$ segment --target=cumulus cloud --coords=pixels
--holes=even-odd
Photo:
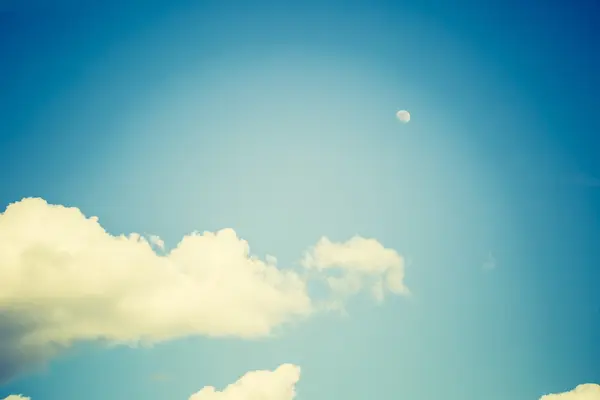
[[[31,398],[29,397],[25,397],[21,395],[10,395],[3,400],[31,400]]]
[[[404,260],[395,250],[386,248],[375,239],[356,236],[345,242],[333,242],[325,237],[321,238],[318,243],[305,253],[302,264],[306,268],[318,271],[322,273],[332,291],[338,295],[344,297],[357,293],[366,288],[378,301],[382,301],[386,292],[402,295],[406,295],[410,293],[404,281],[405,273],[405,265]]]
[[[188,400],[291,400],[295,398],[296,394],[295,386],[300,378],[300,367],[290,364],[283,364],[273,371],[266,370],[249,372],[244,375],[236,382],[227,386],[224,390],[220,391],[211,386],[207,386],[191,396]]]
[[[588,383],[579,385],[571,391],[555,394],[548,394],[541,397],[540,400],[600,400],[600,385]]]
[[[165,244],[157,237],[146,239],[138,234],[114,236],[106,232],[95,217],[86,218],[79,209],[50,204],[39,198],[29,198],[10,205],[0,216],[0,381],[5,380],[50,357],[76,341],[97,340],[119,343],[151,343],[193,335],[251,338],[270,335],[276,327],[307,317],[315,312],[314,301],[308,296],[306,279],[293,270],[279,268],[275,257],[269,256],[263,261],[249,253],[249,245],[231,229],[187,235],[170,251],[154,252]],[[358,277],[386,275],[385,287],[396,293],[404,293],[402,260],[393,250],[386,249],[373,239],[354,238],[345,245],[337,245],[322,239],[311,251],[312,256],[305,264],[310,268],[328,268],[333,265],[348,271],[347,281],[359,286]]]

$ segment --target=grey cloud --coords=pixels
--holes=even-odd
[[[17,375],[31,371],[42,366],[47,359],[55,354],[60,349],[52,344],[38,345],[29,345],[23,340],[38,328],[39,323],[16,310],[10,311],[4,311],[0,310],[0,384],[6,383]]]

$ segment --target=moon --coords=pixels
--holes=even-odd
[[[407,111],[405,110],[401,110],[396,113],[396,117],[403,123],[408,123],[410,120],[410,113]]]

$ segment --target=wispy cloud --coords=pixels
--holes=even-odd
[[[562,184],[566,185],[570,185],[582,187],[586,187],[593,188],[600,187],[600,178],[596,175],[584,172],[577,172],[573,173],[568,173],[563,175],[559,180]]]
[[[585,174],[579,174],[575,176],[573,180],[575,184],[582,186],[591,187],[600,187],[600,178],[591,175]]]
[[[171,376],[167,375],[169,374],[160,373],[156,373],[151,376],[152,381],[157,382],[166,382],[171,380]]]
[[[490,252],[485,260],[482,265],[482,269],[485,271],[489,271],[493,270],[497,268],[497,262],[495,258],[491,252]]]

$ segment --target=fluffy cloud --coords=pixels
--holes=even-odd
[[[352,295],[367,287],[379,302],[383,300],[385,292],[389,291],[395,294],[406,295],[410,293],[404,282],[404,260],[395,250],[386,248],[375,239],[368,239],[356,236],[346,242],[336,243],[325,237],[321,238],[317,244],[306,252],[302,263],[305,268],[319,271],[323,274],[329,286],[334,293],[343,296]]]
[[[274,256],[263,261],[249,254],[249,243],[239,238],[232,229],[187,235],[172,251],[163,251],[163,242],[157,237],[145,238],[137,234],[114,236],[106,232],[95,217],[86,218],[78,209],[49,204],[41,199],[31,198],[9,205],[4,213],[0,213],[0,382],[50,357],[73,342],[85,340],[102,340],[119,343],[136,342],[152,343],[191,335],[251,337],[267,336],[278,326],[309,316],[316,309],[306,290],[306,281],[297,272],[278,268]],[[309,254],[314,256],[304,265],[323,269],[335,265],[350,272],[349,279],[385,274],[387,288],[398,294],[405,291],[401,258],[392,250],[386,249],[373,239],[354,238],[343,246],[321,240]]]
[[[600,400],[600,385],[588,383],[579,385],[574,389],[570,391],[562,393],[545,395],[540,398],[540,400]]]
[[[25,397],[21,395],[10,395],[3,400],[31,400],[31,398],[29,397]]]
[[[294,399],[296,395],[295,386],[300,377],[300,367],[290,364],[283,364],[273,371],[266,371],[268,370],[248,372],[236,382],[226,387],[222,392],[209,385],[191,396],[188,400],[290,400]]]

